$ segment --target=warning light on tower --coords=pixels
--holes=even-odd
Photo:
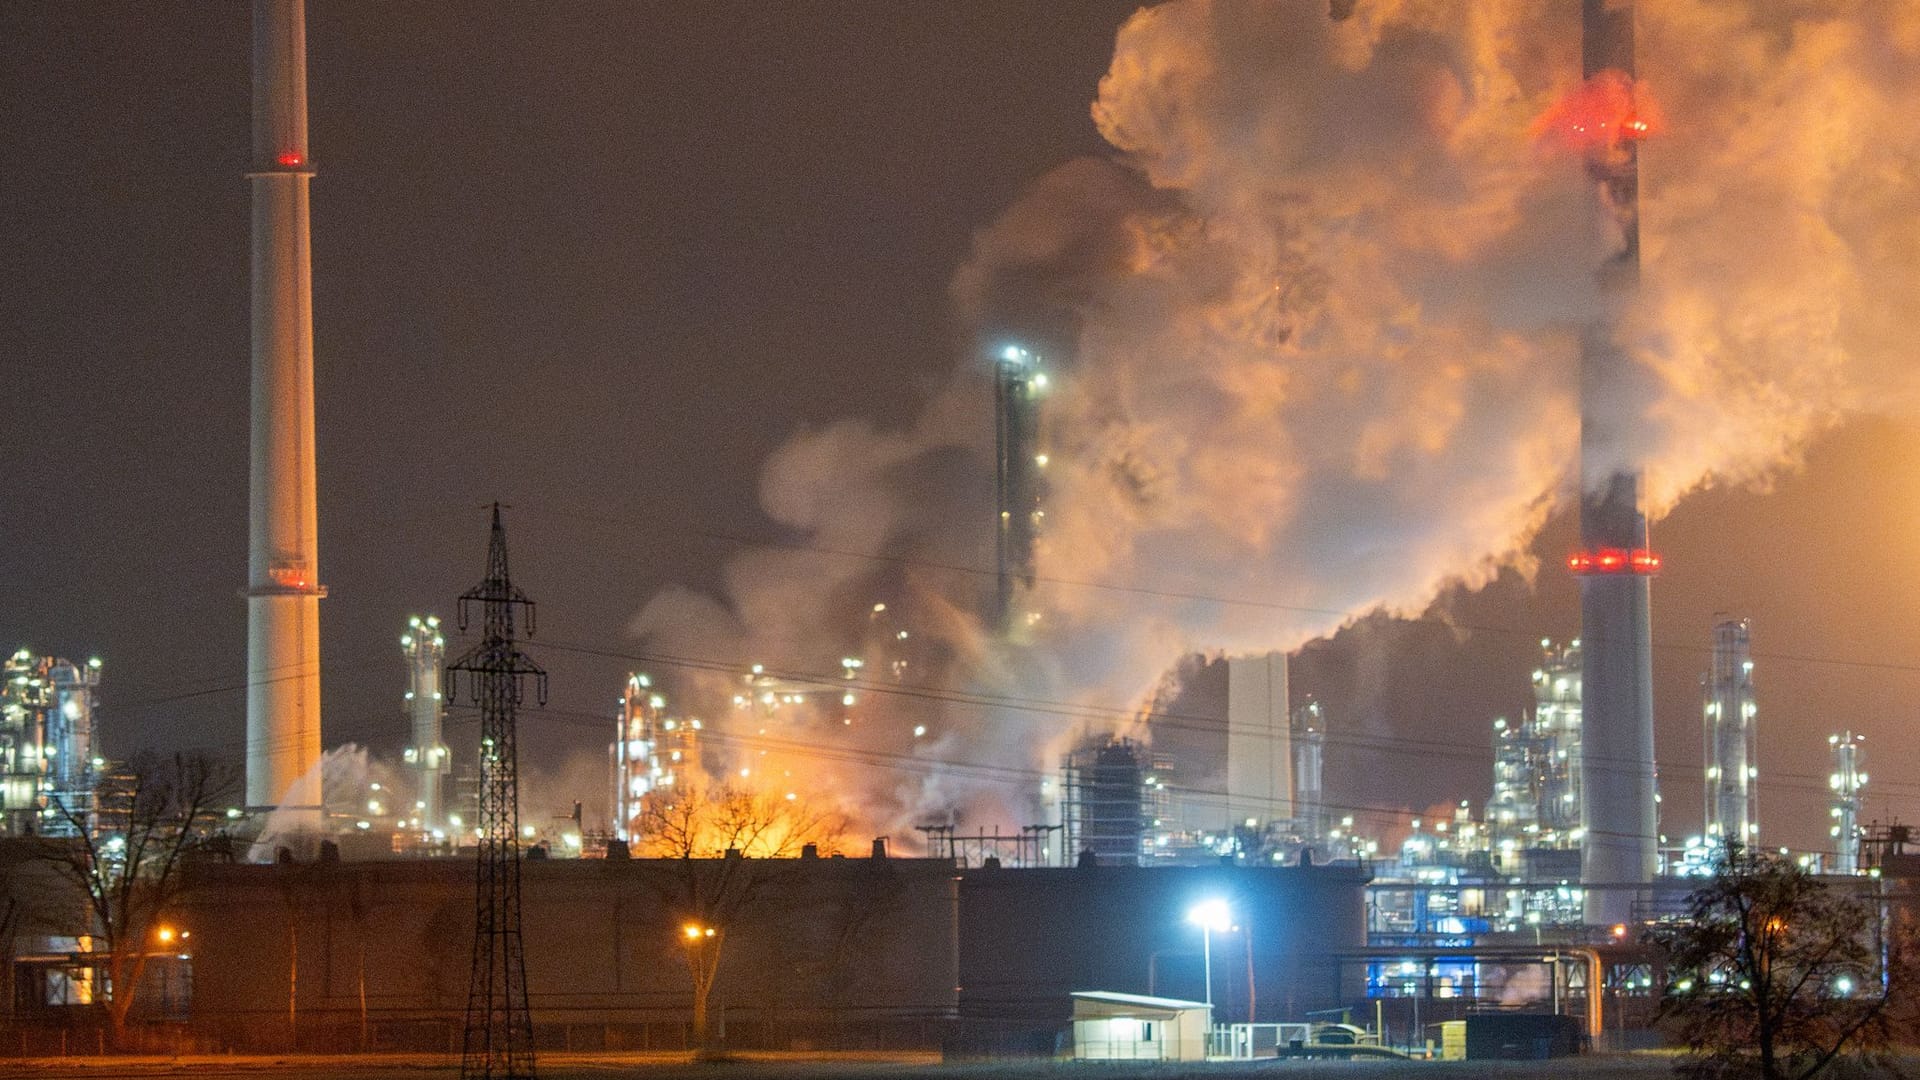
[[[1602,548],[1591,552],[1577,552],[1567,558],[1568,571],[1577,576],[1600,574],[1626,574],[1649,575],[1657,573],[1662,565],[1660,556],[1649,549]]]
[[[1579,151],[1604,150],[1620,143],[1638,141],[1658,133],[1663,124],[1661,111],[1644,84],[1615,69],[1596,74],[1561,97],[1533,122],[1532,131],[1535,138]]]

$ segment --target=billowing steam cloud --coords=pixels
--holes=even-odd
[[[1528,569],[1530,540],[1572,490],[1578,434],[1577,339],[1595,307],[1593,198],[1577,156],[1534,129],[1579,86],[1579,6],[1530,0],[1367,0],[1330,7],[1325,0],[1175,0],[1129,19],[1091,111],[1114,156],[1065,162],[981,234],[953,292],[988,348],[1012,339],[1040,347],[1057,366],[1045,411],[1051,474],[1029,644],[998,648],[973,615],[990,583],[943,567],[988,565],[991,425],[983,364],[972,358],[914,426],[894,432],[858,420],[800,434],[767,465],[762,503],[801,543],[735,559],[721,599],[674,592],[650,602],[635,626],[660,651],[831,674],[845,653],[894,647],[895,622],[876,634],[872,604],[886,602],[926,645],[858,723],[821,716],[768,736],[807,744],[767,757],[795,785],[831,773],[886,828],[961,809],[970,824],[1029,822],[1031,782],[1086,707],[1137,706],[1183,653],[1288,650],[1368,611],[1421,612],[1448,585],[1485,583],[1503,565]],[[1662,0],[1640,5],[1640,79],[1661,103],[1665,130],[1642,147],[1645,288],[1622,333],[1642,372],[1640,398],[1599,403],[1626,438],[1617,452],[1646,466],[1655,516],[1704,485],[1763,482],[1848,411],[1913,402],[1905,345],[1914,339],[1920,262],[1920,9],[1913,5]],[[959,688],[967,702],[933,701],[917,687]],[[972,769],[900,767],[932,759],[965,761]],[[718,675],[701,695],[736,692]]]

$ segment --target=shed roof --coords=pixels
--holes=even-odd
[[[1069,994],[1075,1003],[1076,1017],[1100,1016],[1170,1018],[1173,1013],[1197,1009],[1204,1010],[1212,1008],[1205,1002],[1105,991],[1080,991]]]

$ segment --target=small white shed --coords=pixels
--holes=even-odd
[[[1211,1006],[1203,1002],[1103,991],[1072,992],[1075,1060],[1149,1060],[1206,1061]]]

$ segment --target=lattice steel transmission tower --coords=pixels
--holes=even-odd
[[[459,598],[458,626],[466,631],[474,604],[482,611],[482,640],[446,668],[445,698],[450,704],[457,696],[458,673],[467,672],[470,698],[481,710],[476,925],[464,1034],[461,1076],[467,1078],[532,1078],[535,1070],[521,922],[521,859],[517,800],[516,713],[531,680],[539,704],[545,705],[548,679],[544,670],[515,646],[515,611],[524,607],[527,633],[534,632],[534,603],[511,582],[500,505],[493,504],[487,578]]]

